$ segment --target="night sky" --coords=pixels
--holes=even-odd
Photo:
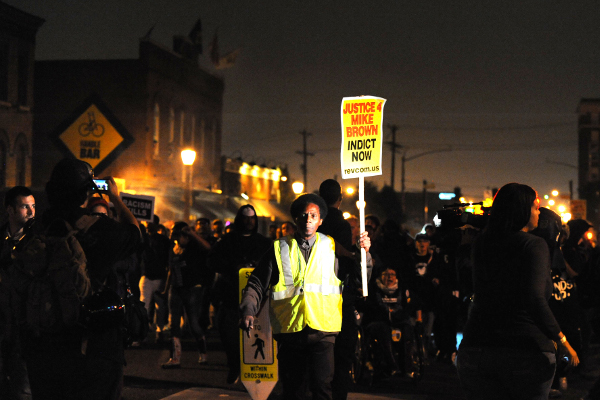
[[[173,34],[188,34],[198,17],[202,19],[205,54],[217,28],[221,54],[241,48],[235,67],[214,72],[224,78],[223,153],[262,163],[287,163],[293,179],[302,180],[300,166],[303,128],[312,134],[308,141],[308,150],[316,154],[308,160],[308,190],[314,190],[325,178],[340,177],[340,109],[342,97],[369,95],[387,98],[383,123],[398,125],[397,142],[407,147],[406,175],[407,190],[420,190],[423,179],[433,182],[437,191],[449,191],[460,185],[465,193],[480,199],[484,190],[512,181],[529,184],[543,194],[554,188],[567,192],[569,179],[577,189],[577,106],[581,98],[600,98],[600,10],[596,1],[421,1],[238,1],[158,0],[136,1],[110,0],[3,0],[9,4],[47,20],[38,32],[36,59],[104,59],[137,58],[138,42],[154,24],[151,39],[171,48]],[[383,177],[366,178],[380,185],[390,183],[390,150],[384,149]],[[400,190],[400,159],[397,155],[395,189]],[[446,151],[417,157],[433,149]],[[384,129],[384,141],[391,138],[389,129]],[[342,182],[357,185],[355,179]]]

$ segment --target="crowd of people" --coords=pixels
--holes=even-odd
[[[91,166],[78,160],[66,159],[57,164],[45,189],[49,208],[36,217],[34,194],[26,187],[16,186],[5,194],[6,221],[0,243],[0,397],[10,399],[119,399],[123,380],[124,348],[155,341],[169,344],[172,356],[161,365],[165,369],[181,368],[182,336],[188,331],[196,345],[199,363],[208,364],[206,330],[217,329],[227,357],[228,385],[240,380],[239,328],[249,331],[264,297],[269,294],[272,327],[278,347],[281,380],[286,398],[305,398],[307,387],[314,399],[347,399],[360,329],[372,341],[377,365],[369,366],[377,376],[392,378],[409,374],[405,364],[391,348],[400,336],[406,340],[422,335],[425,362],[455,363],[468,398],[490,398],[490,393],[517,398],[543,398],[564,388],[570,374],[585,373],[592,335],[600,328],[600,253],[586,233],[594,227],[585,220],[573,220],[563,225],[556,213],[540,207],[536,192],[525,185],[508,184],[498,192],[485,230],[466,225],[450,230],[438,230],[429,224],[413,236],[392,220],[381,221],[376,215],[365,216],[365,232],[360,233],[358,217],[344,218],[340,209],[343,197],[339,182],[329,179],[320,184],[319,193],[302,195],[292,203],[290,220],[271,225],[265,236],[258,232],[258,216],[251,204],[240,207],[232,224],[200,217],[192,227],[183,221],[163,224],[156,215],[153,222],[139,223],[121,200],[114,180],[107,178],[108,190],[100,194],[95,186]],[[58,322],[33,307],[45,301],[43,291],[31,283],[33,244],[54,237],[71,244],[68,261],[80,269],[70,271],[71,277],[87,269],[86,277],[68,285],[87,311],[96,302],[124,299],[130,287],[146,308],[152,331],[146,340],[128,341],[122,323],[109,323],[115,314],[102,317],[99,329],[93,312],[67,319],[70,292],[52,293],[60,307]],[[254,268],[240,304],[238,273],[244,267]],[[365,250],[369,295],[362,297],[361,248]],[[590,391],[590,398],[600,398],[600,382]],[[458,352],[456,334],[464,330],[464,339]],[[521,365],[520,381],[510,378]],[[123,312],[118,302],[112,309]]]

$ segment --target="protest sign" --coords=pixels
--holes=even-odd
[[[382,175],[381,165],[383,144],[382,137],[383,109],[386,100],[378,97],[368,96],[348,97],[343,98],[341,111],[342,131],[341,161],[342,177],[344,179],[369,176]]]
[[[342,99],[341,116],[342,130],[341,161],[342,179],[359,178],[359,200],[358,204],[360,215],[359,220],[361,233],[365,231],[364,192],[364,176],[382,175],[382,159],[383,137],[382,129],[383,121],[383,108],[387,99],[371,96],[362,96],[358,97],[346,97]],[[361,247],[361,268],[363,296],[368,296],[366,258],[366,252]]]
[[[120,196],[124,203],[127,207],[138,220],[142,220],[150,222],[153,222],[154,212],[155,196],[135,195],[124,193],[120,193]]]

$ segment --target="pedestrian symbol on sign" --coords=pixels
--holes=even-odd
[[[264,350],[263,352],[264,344],[265,344],[264,340],[260,339],[258,334],[254,335],[256,339],[252,347],[256,346],[256,350],[254,355],[254,359],[257,359],[259,352],[261,355],[263,360],[265,359]]]

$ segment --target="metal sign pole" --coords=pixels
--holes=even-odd
[[[359,207],[360,215],[360,232],[365,232],[365,212],[364,189],[364,176],[359,176],[359,199],[360,209]],[[362,282],[363,296],[366,297],[368,296],[367,265],[366,256],[366,252],[364,248],[361,248],[361,270]]]

